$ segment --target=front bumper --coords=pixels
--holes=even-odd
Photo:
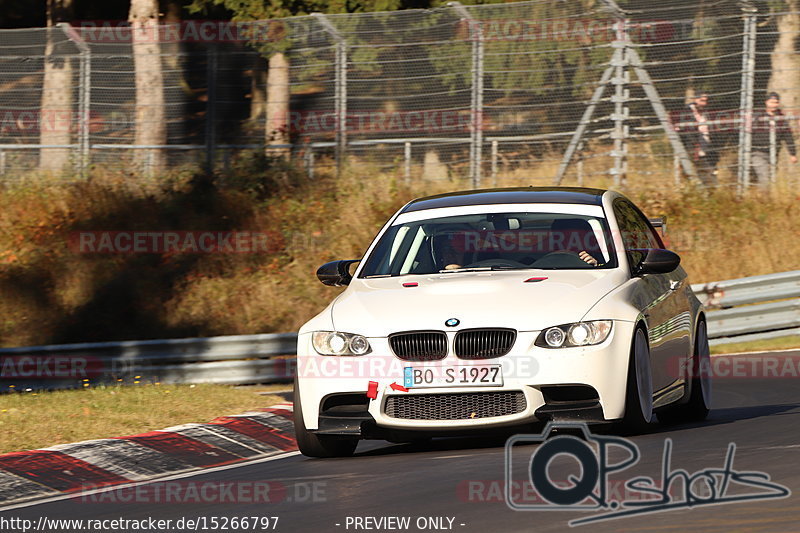
[[[513,349],[505,356],[493,359],[467,361],[459,359],[452,353],[440,361],[419,363],[401,360],[392,354],[386,338],[370,338],[372,353],[359,357],[335,357],[318,355],[312,347],[310,332],[298,337],[298,372],[299,393],[306,429],[322,433],[368,436],[371,428],[402,431],[442,433],[515,426],[549,419],[600,422],[619,419],[624,415],[625,395],[630,346],[635,323],[615,320],[612,332],[604,342],[596,346],[553,349],[541,348],[533,345],[539,331],[519,332]],[[462,417],[434,420],[422,418],[401,418],[386,411],[389,398],[412,395],[448,395],[453,396],[494,392],[506,393],[519,392],[524,396],[524,403],[509,414],[471,413]],[[465,386],[409,389],[407,393],[395,387],[403,384],[403,371],[406,366],[457,367],[488,364],[502,365],[503,386]],[[549,393],[555,387],[571,387],[577,390],[595,390],[594,398],[585,395],[578,401],[570,401],[562,395],[554,400]],[[330,403],[329,399],[344,394],[359,399],[360,405],[342,409],[320,409]],[[377,382],[377,397],[371,400],[365,396],[370,387],[369,382]],[[450,347],[455,331],[448,333]]]

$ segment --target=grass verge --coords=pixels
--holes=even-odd
[[[86,440],[131,435],[180,424],[207,422],[219,416],[237,414],[283,402],[280,396],[257,394],[287,388],[284,386],[234,388],[230,386],[206,384],[190,385],[152,385],[137,386],[113,386],[74,390],[3,395],[0,404],[0,453],[33,449]]]
[[[0,347],[139,339],[194,337],[293,331],[325,307],[342,290],[320,285],[314,274],[318,266],[333,259],[360,258],[375,234],[396,209],[415,197],[471,188],[469,181],[444,176],[436,180],[417,176],[406,182],[398,172],[354,161],[338,179],[329,169],[310,180],[301,171],[283,168],[257,159],[236,162],[227,174],[211,179],[188,173],[162,176],[144,185],[141,177],[96,173],[89,180],[72,181],[22,180],[0,187],[0,334]],[[655,157],[632,160],[628,181],[622,190],[650,216],[668,215],[668,246],[679,254],[693,284],[798,269],[800,248],[792,245],[800,238],[800,199],[792,176],[783,176],[774,195],[751,194],[738,198],[727,174],[722,189],[709,193],[687,184],[651,178],[666,171],[662,161]],[[144,232],[200,231],[252,231],[267,235],[267,246],[258,253],[97,253],[80,248],[80,236],[101,231]],[[550,185],[560,159],[551,153],[549,158],[504,171],[492,183],[500,186]],[[587,186],[614,186],[599,158],[586,161]]]
[[[725,344],[711,347],[711,354],[716,355],[746,352],[753,352],[773,350],[783,350],[796,349],[800,348],[800,336],[785,337],[755,341]]]

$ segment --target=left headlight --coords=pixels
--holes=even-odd
[[[597,320],[599,321],[580,322],[556,326],[545,329],[540,333],[535,342],[536,346],[547,348],[554,348],[588,346],[602,343],[607,338],[611,331],[613,322],[610,320]]]
[[[312,343],[314,348],[320,355],[333,356],[360,356],[371,352],[371,348],[366,337],[356,334],[333,331],[317,331],[312,333]]]

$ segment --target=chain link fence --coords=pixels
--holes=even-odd
[[[280,151],[313,173],[323,166],[371,165],[409,180],[470,178],[472,186],[490,186],[509,178],[538,183],[623,185],[634,177],[669,186],[695,181],[743,190],[755,182],[764,187],[795,179],[791,159],[800,103],[800,5],[797,0],[767,2],[625,2],[579,0],[537,1],[467,7],[454,2],[437,9],[339,15],[315,15],[251,23],[190,21],[158,27],[149,38],[158,48],[156,66],[137,63],[137,39],[126,22],[78,21],[46,29],[0,30],[0,175],[6,181],[36,170],[85,172],[91,165],[156,173],[160,168],[202,167],[223,173],[241,157]],[[137,103],[137,83],[157,69],[161,100]],[[164,138],[157,144],[138,143],[137,128],[165,126]],[[766,96],[772,92],[780,93],[782,115],[764,115]]]

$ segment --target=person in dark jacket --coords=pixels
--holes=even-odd
[[[710,120],[708,110],[709,94],[700,92],[687,107],[680,113],[679,122],[676,128],[680,135],[687,151],[692,158],[698,173],[698,177],[707,185],[717,185],[717,173],[716,166],[719,160],[719,155],[712,138]]]
[[[781,144],[785,143],[790,154],[791,163],[797,163],[797,154],[792,132],[789,123],[789,117],[783,114],[780,108],[780,97],[778,93],[772,92],[767,95],[764,111],[754,113],[752,127],[751,167],[756,175],[756,182],[759,187],[766,188],[770,185],[771,163],[770,153],[772,142],[775,142],[775,160],[780,150]]]

